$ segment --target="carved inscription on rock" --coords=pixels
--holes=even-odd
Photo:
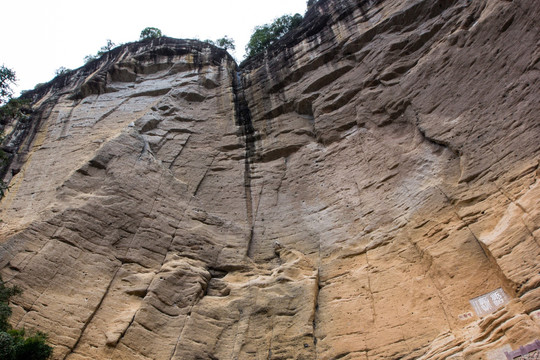
[[[491,292],[470,300],[470,302],[476,313],[480,317],[482,317],[492,313],[509,302],[510,298],[504,291],[501,287]]]

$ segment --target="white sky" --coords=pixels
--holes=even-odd
[[[15,91],[31,89],[38,83],[47,82],[54,77],[55,70],[62,66],[72,69],[82,66],[85,55],[94,54],[110,39],[117,44],[139,40],[140,31],[146,27],[157,27],[167,36],[178,38],[194,38],[215,40],[226,35],[234,39],[236,44],[236,52],[232,54],[240,61],[243,59],[245,46],[255,26],[269,23],[274,19],[285,14],[304,13],[307,0],[145,0],[11,0],[4,1],[1,7],[2,14],[0,20],[0,64],[15,71],[18,79]]]

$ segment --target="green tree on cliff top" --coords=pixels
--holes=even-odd
[[[141,31],[140,36],[140,40],[144,40],[154,38],[158,38],[163,36],[163,35],[160,29],[153,27],[147,27]]]
[[[273,23],[260,26],[257,26],[246,47],[246,53],[248,57],[256,54],[264,50],[281,38],[288,32],[297,27],[301,22],[303,18],[299,13],[292,16],[288,14],[274,20]]]
[[[13,93],[11,86],[15,83],[16,79],[16,75],[14,71],[2,65],[0,68],[0,105],[2,105],[10,99]]]
[[[2,65],[0,68],[0,125],[5,125],[9,119],[19,115],[23,102],[17,99],[12,99],[13,92],[11,86],[16,82],[16,72]],[[2,198],[7,190],[9,186],[0,178],[0,198]],[[3,150],[0,148],[0,166],[4,164],[7,157]],[[4,313],[5,313],[0,303],[0,322]],[[0,142],[2,142],[4,137],[3,131],[0,131]]]

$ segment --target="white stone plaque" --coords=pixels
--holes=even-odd
[[[501,287],[489,293],[470,300],[470,303],[474,309],[478,317],[482,317],[494,312],[496,310],[508,303],[510,299],[508,295],[507,295]]]

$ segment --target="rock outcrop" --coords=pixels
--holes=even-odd
[[[15,155],[7,173],[11,188],[1,203],[0,265],[2,277],[24,290],[13,302],[13,325],[47,331],[58,359],[506,359],[504,354],[540,338],[540,143],[540,57],[538,21],[540,10],[534,0],[436,0],[384,1],[320,0],[309,10],[302,25],[263,53],[238,66],[226,52],[202,42],[163,38],[125,45],[80,69],[64,75],[30,93],[34,111],[30,122],[10,124],[7,140]]]

